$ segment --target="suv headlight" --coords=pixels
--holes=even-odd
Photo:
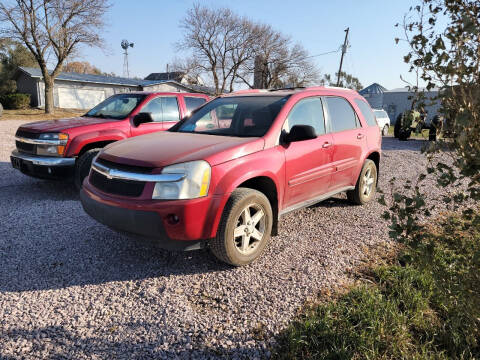
[[[54,156],[63,156],[64,154],[66,145],[68,141],[68,134],[60,133],[44,133],[39,136],[39,140],[44,140],[47,142],[44,144],[39,144],[36,146],[37,150],[37,155]]]
[[[205,161],[201,160],[171,165],[166,167],[162,170],[162,174],[180,174],[185,176],[182,180],[174,182],[156,182],[154,189],[152,199],[172,200],[179,199],[192,199],[207,196],[210,183],[211,173],[211,166]]]

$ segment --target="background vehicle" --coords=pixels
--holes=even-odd
[[[238,266],[250,263],[259,256],[268,243],[271,235],[277,233],[279,218],[285,213],[316,203],[346,190],[349,201],[358,204],[365,204],[374,198],[380,161],[381,135],[373,113],[365,99],[352,90],[332,88],[316,87],[298,90],[266,91],[253,90],[219,97],[199,109],[167,132],[151,134],[112,144],[100,153],[93,164],[89,177],[85,180],[80,196],[85,211],[98,221],[116,230],[139,237],[154,239],[164,248],[192,249],[208,246],[221,261]]]
[[[89,111],[81,117],[69,119],[36,122],[23,125],[16,131],[16,150],[11,153],[11,165],[29,176],[51,179],[68,178],[73,177],[76,187],[80,188],[84,178],[88,175],[92,160],[103,147],[116,141],[152,132],[166,130],[192,111],[210,99],[204,94],[180,93],[161,93],[133,92],[114,95],[107,99]]]
[[[3,107],[1,103],[0,104],[0,118],[2,116],[3,112]]]
[[[391,122],[389,117],[386,111],[382,109],[373,109],[375,117],[376,117],[379,128],[380,127],[383,136],[387,136]]]

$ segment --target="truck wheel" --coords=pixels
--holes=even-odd
[[[88,176],[93,159],[98,153],[102,149],[96,148],[87,151],[78,158],[76,162],[74,177],[74,182],[75,186],[79,192],[82,187],[83,180]]]
[[[394,128],[394,137],[397,138],[399,137],[399,133],[402,125],[402,121],[401,117],[398,117],[395,123]]]
[[[249,188],[238,188],[233,192],[224,209],[217,233],[216,237],[212,239],[209,245],[212,252],[218,259],[226,263],[236,266],[246,265],[252,262],[260,256],[270,239],[273,221],[273,214],[270,202],[263,193]]]
[[[402,141],[405,141],[409,139],[411,135],[411,129],[405,130],[407,129],[400,129],[398,135],[398,139]]]
[[[376,165],[372,160],[368,159],[365,162],[361,171],[354,190],[347,191],[347,196],[348,200],[355,204],[362,205],[367,203],[371,201],[374,197],[376,192],[377,176],[378,173]]]
[[[385,125],[382,130],[382,134],[383,136],[387,136],[388,135],[389,127],[388,125]]]
[[[435,126],[433,125],[431,125],[429,129],[429,141],[436,141],[437,139],[437,130]]]

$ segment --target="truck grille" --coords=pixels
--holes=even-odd
[[[40,137],[41,133],[37,133],[29,132],[24,130],[18,129],[16,133],[16,136],[31,139],[37,139]]]
[[[36,145],[18,141],[16,141],[16,147],[18,151],[31,154],[36,154]]]
[[[31,154],[36,154],[36,146],[35,144],[31,144],[19,141],[16,141],[16,147],[18,151]],[[40,133],[33,133],[18,129],[15,136],[30,139],[38,139],[40,135]]]
[[[141,195],[146,183],[144,182],[130,180],[116,179],[114,178],[110,179],[96,171],[92,169],[91,174],[89,180],[91,184],[100,190],[106,193],[124,196],[133,197],[137,197]]]

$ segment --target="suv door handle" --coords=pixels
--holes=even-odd
[[[322,146],[322,148],[329,148],[332,144],[329,142],[325,142]]]
[[[357,137],[357,139],[363,139],[365,135],[363,134],[358,134]]]

